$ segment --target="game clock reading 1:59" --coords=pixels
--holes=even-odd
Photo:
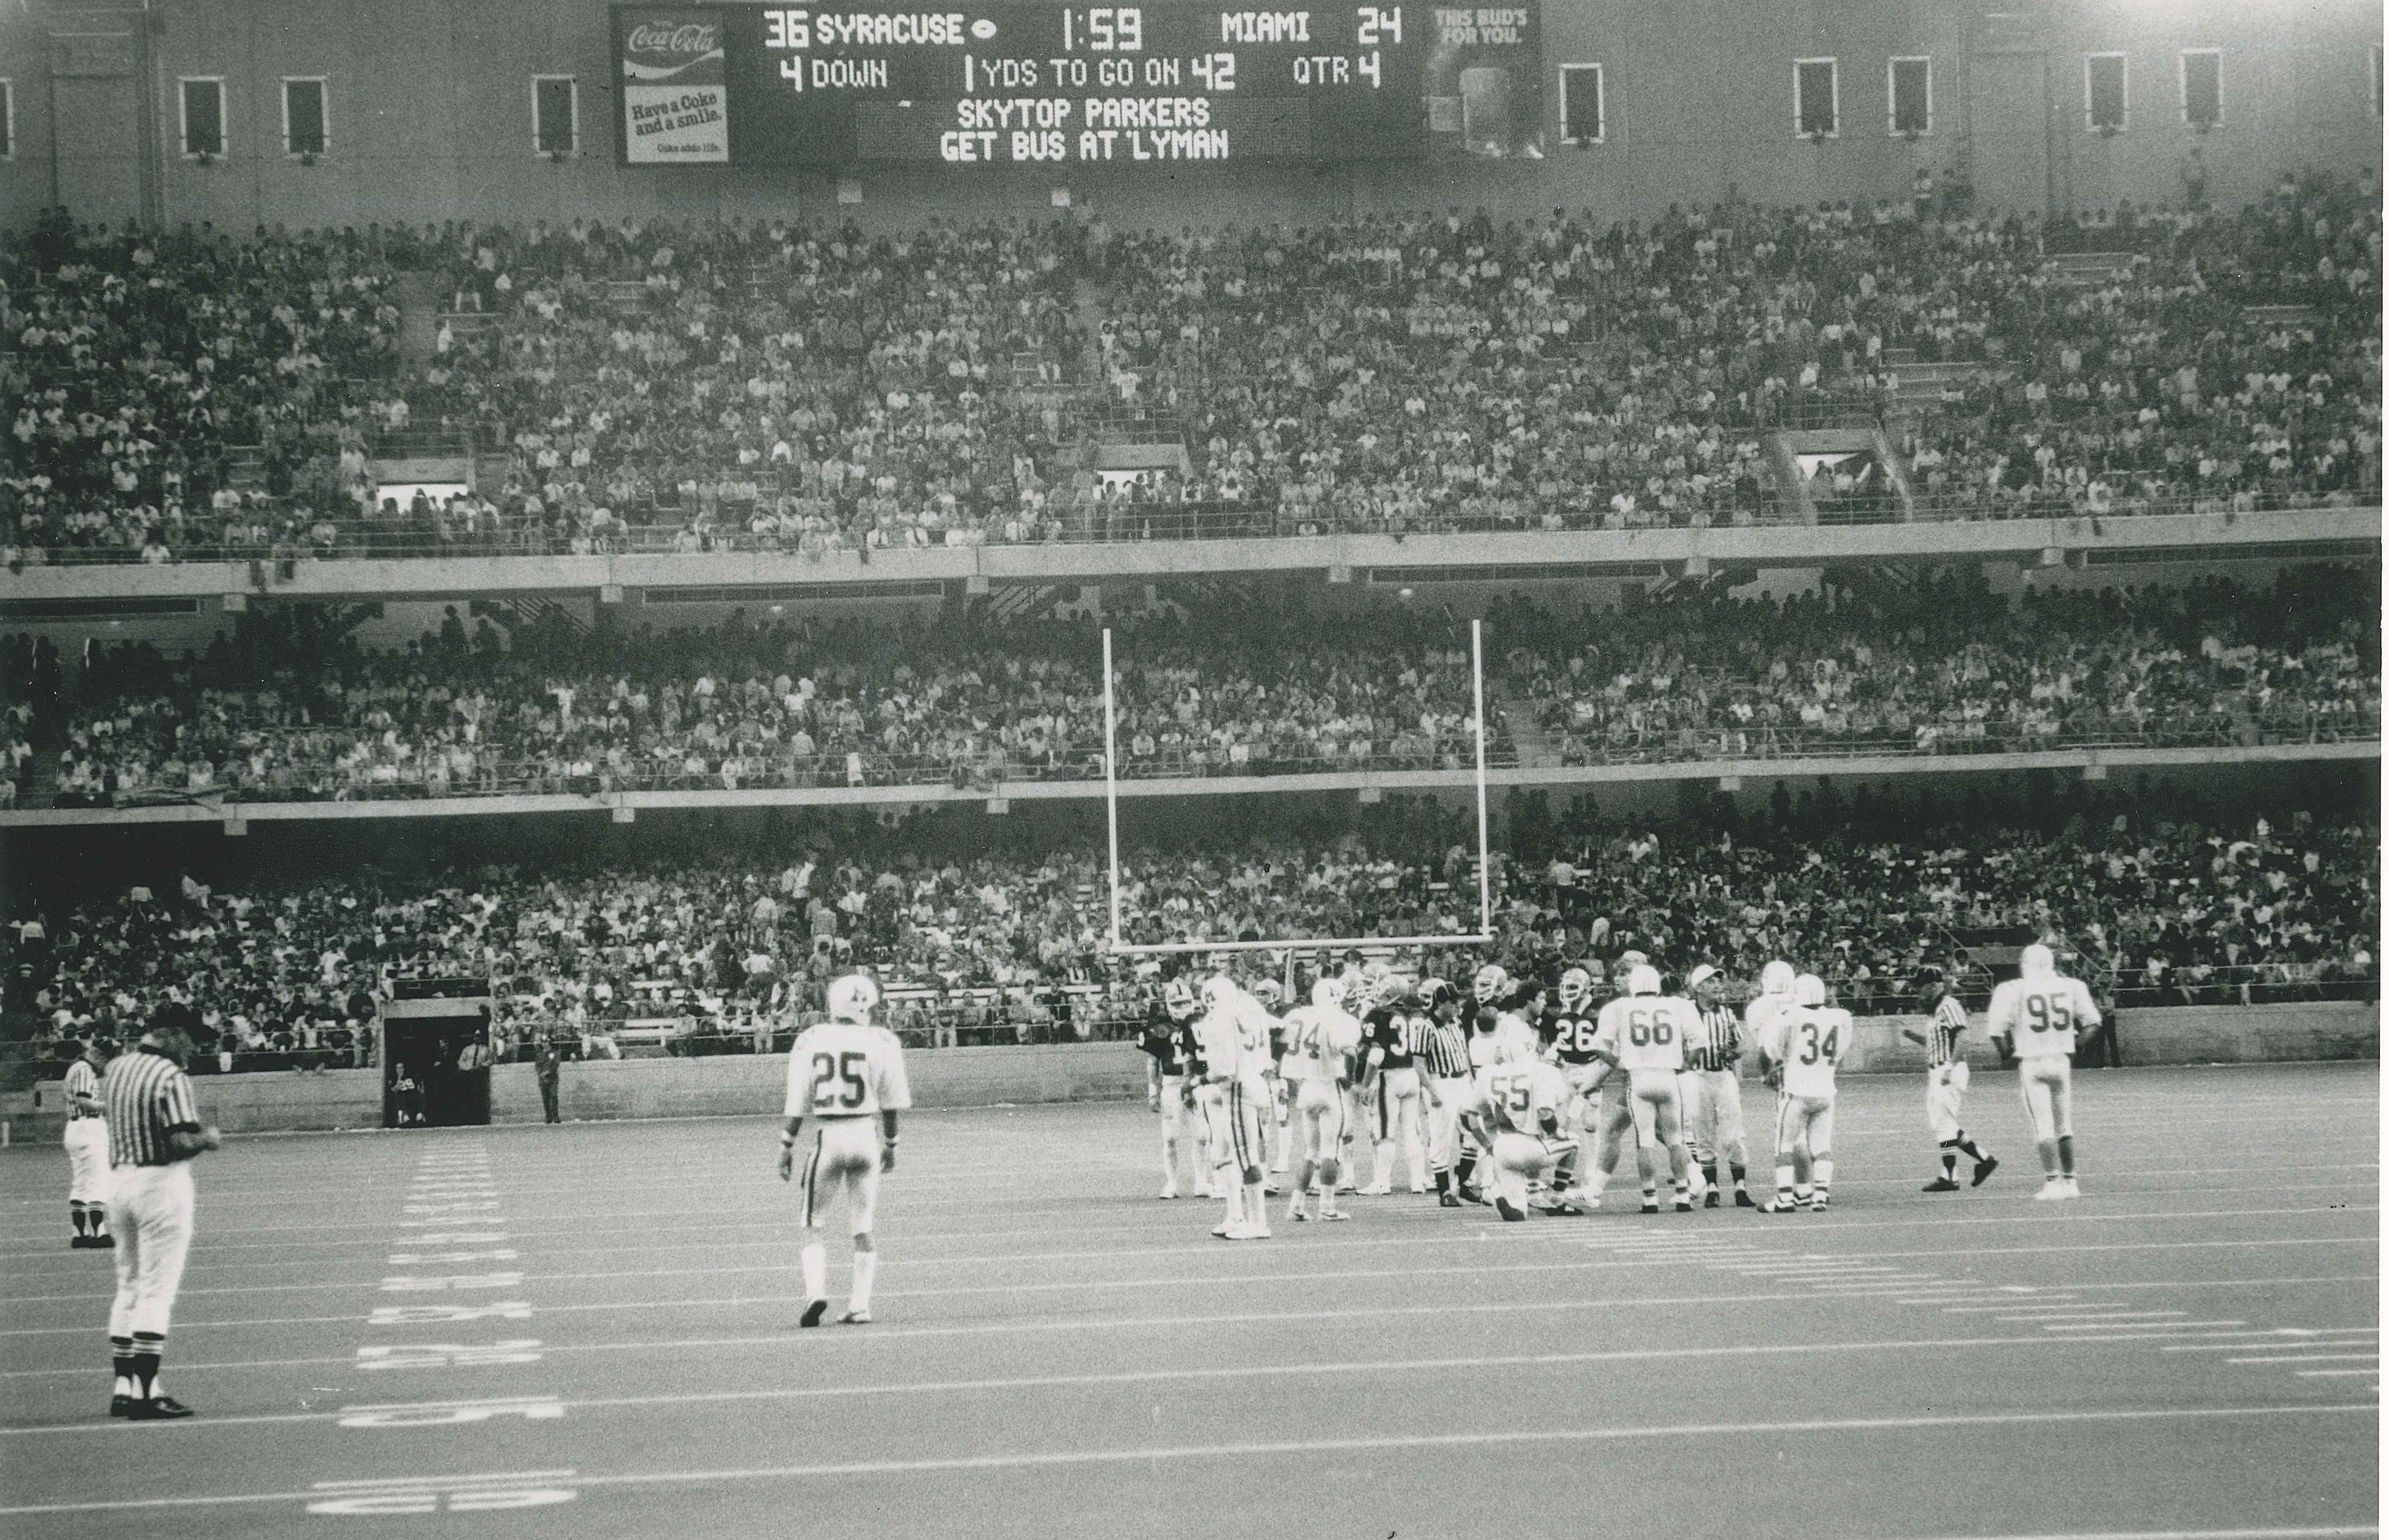
[[[936,161],[965,165],[1136,165],[1258,159],[1418,158],[1426,134],[1424,81],[1428,29],[1399,5],[1259,11],[1184,6],[1080,6],[999,4],[958,11],[844,11],[782,6],[723,8],[732,161],[744,164]]]

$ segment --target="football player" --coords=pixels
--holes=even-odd
[[[1694,1010],[1690,1001],[1662,994],[1659,973],[1645,963],[1628,970],[1625,995],[1603,1005],[1598,1019],[1596,1040],[1602,1061],[1591,1076],[1598,1085],[1623,1072],[1637,1149],[1644,1213],[1657,1213],[1655,1152],[1664,1150],[1669,1168],[1676,1211],[1691,1212],[1690,1157],[1683,1141],[1677,1076],[1682,1067],[1684,1037]],[[1610,1175],[1598,1167],[1587,1177],[1586,1196],[1597,1201]]]
[[[1396,993],[1360,1002],[1367,1012],[1363,1028],[1366,1055],[1354,1088],[1359,1094],[1349,1099],[1366,1113],[1373,1109],[1373,1179],[1359,1189],[1361,1195],[1389,1195],[1396,1154],[1400,1153],[1414,1195],[1426,1191],[1426,1119],[1423,1078],[1408,1022],[1410,1000]]]
[[[1458,994],[1446,980],[1431,977],[1421,981],[1413,996],[1397,996],[1372,1017],[1374,1044],[1386,1045],[1392,1035],[1399,1034],[1419,1074],[1426,1126],[1427,1160],[1441,1207],[1460,1207],[1458,1164],[1462,1141],[1459,1116],[1468,1100],[1472,1075],[1466,1030],[1460,1025]],[[1389,1047],[1384,1063],[1393,1063]]]
[[[845,1192],[853,1248],[850,1306],[839,1318],[841,1324],[867,1324],[877,1262],[873,1228],[880,1174],[895,1168],[899,1113],[911,1105],[901,1046],[893,1032],[870,1023],[880,991],[868,974],[853,974],[833,980],[825,995],[829,1019],[801,1031],[790,1050],[784,1127],[777,1169],[782,1180],[793,1179],[795,1146],[805,1116],[816,1120],[816,1139],[805,1164],[800,1220],[805,1242],[799,1256],[807,1299],[798,1325],[817,1328],[827,1307],[825,1247],[819,1238],[821,1219],[831,1191]]]
[[[1706,1182],[1706,1205],[1721,1206],[1720,1156],[1731,1179],[1737,1207],[1756,1206],[1746,1188],[1746,1154],[1738,1064],[1744,1050],[1741,1025],[1736,1013],[1720,1000],[1716,968],[1704,963],[1693,970],[1687,982],[1696,1008],[1685,1048],[1686,1070],[1679,1081],[1692,1151]]]
[[[1284,1020],[1287,1051],[1281,1068],[1293,1089],[1293,1140],[1299,1150],[1287,1215],[1290,1222],[1306,1221],[1305,1194],[1311,1195],[1320,1220],[1335,1221],[1350,1217],[1336,1207],[1335,1197],[1347,1111],[1344,1088],[1352,1076],[1362,1037],[1362,1024],[1344,1008],[1341,980],[1322,977],[1313,987],[1311,1004],[1290,1012]]]
[[[1270,1018],[1268,1077],[1271,1100],[1262,1118],[1263,1141],[1268,1152],[1268,1170],[1275,1177],[1288,1172],[1292,1088],[1283,1074],[1283,1063],[1288,1046],[1283,1016],[1284,990],[1277,978],[1265,974],[1256,976],[1246,991]],[[1274,1196],[1280,1185],[1272,1179],[1267,1183],[1269,1192]]]
[[[1530,1056],[1497,1061],[1477,1071],[1463,1115],[1485,1152],[1494,1205],[1503,1222],[1522,1222],[1527,1218],[1529,1184],[1548,1178],[1554,1187],[1566,1188],[1572,1181],[1571,1167],[1578,1143],[1562,1126],[1563,1110],[1574,1096],[1558,1067]],[[1563,1205],[1548,1212],[1574,1214],[1581,1210]]]
[[[2078,1029],[2098,1025],[2102,1016],[2080,980],[2057,973],[2053,952],[2037,942],[2022,949],[2020,976],[1996,986],[1989,1009],[1989,1031],[2017,1061],[2020,1088],[2046,1177],[2036,1201],[2071,1200],[2081,1197],[2076,1178],[2070,1065]]]
[[[1198,1010],[1194,987],[1184,977],[1168,980],[1137,1046],[1148,1055],[1148,1101],[1160,1116],[1164,1177],[1160,1200],[1177,1199],[1181,1148],[1187,1124],[1186,1113],[1193,1090],[1188,1076],[1190,1045],[1185,1032]],[[1196,1187],[1207,1197],[1207,1179],[1198,1176]]]
[[[1197,1026],[1206,1077],[1198,1097],[1208,1125],[1214,1187],[1225,1192],[1225,1215],[1212,1233],[1230,1240],[1267,1239],[1271,1233],[1267,1223],[1261,1126],[1270,1102],[1268,1035],[1272,1019],[1224,973],[1207,979],[1201,988],[1202,1014]]]
[[[1926,1037],[1903,1029],[1902,1036],[1924,1047],[1927,1053],[1926,1111],[1928,1126],[1938,1146],[1941,1173],[1922,1189],[1927,1192],[1953,1192],[1961,1190],[1954,1177],[1961,1152],[1973,1159],[1972,1186],[1981,1186],[1999,1164],[1966,1135],[1961,1122],[1961,1101],[1970,1083],[1971,1070],[1963,1057],[1961,1042],[1968,1025],[1966,1010],[1957,995],[1954,977],[1946,978],[1936,973],[1923,980],[1931,1006],[1931,1019]]]
[[[1835,1071],[1855,1037],[1849,1012],[1829,1006],[1826,986],[1818,975],[1803,974],[1794,979],[1790,1008],[1775,1015],[1761,1049],[1761,1062],[1770,1083],[1779,1089],[1775,1148],[1777,1195],[1764,1209],[1776,1214],[1790,1213],[1804,1205],[1812,1213],[1826,1210],[1833,1173],[1832,1140],[1836,1094]]]

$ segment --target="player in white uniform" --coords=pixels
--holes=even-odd
[[[1268,1171],[1276,1177],[1289,1172],[1291,1138],[1291,1088],[1283,1073],[1282,1060],[1285,1048],[1283,1017],[1284,989],[1276,978],[1264,974],[1256,977],[1246,991],[1259,1008],[1271,1017],[1270,1050],[1267,1072],[1271,1103],[1262,1119],[1263,1140],[1268,1152]],[[1278,1184],[1270,1180],[1267,1190],[1273,1194],[1278,1190]]]
[[[853,1249],[850,1299],[840,1324],[867,1324],[878,1256],[872,1233],[880,1174],[895,1168],[898,1113],[910,1107],[909,1087],[901,1045],[894,1033],[869,1021],[880,993],[869,975],[855,973],[832,981],[827,993],[828,1019],[800,1032],[790,1050],[785,1123],[777,1168],[783,1180],[792,1180],[798,1133],[807,1115],[817,1121],[816,1141],[804,1165],[801,1215],[804,1242],[800,1257],[807,1300],[798,1325],[817,1328],[827,1307],[826,1249],[820,1238],[821,1223],[832,1191],[845,1192]]]
[[[2004,1040],[2018,1062],[2020,1088],[2046,1177],[2037,1201],[2078,1199],[2071,1109],[2071,1063],[2078,1029],[2098,1025],[2103,1018],[2080,980],[2057,973],[2051,948],[2038,943],[2023,948],[2020,977],[1998,984],[1989,1007],[1989,1031],[1995,1038]]]
[[[1361,1043],[1362,1023],[1345,1009],[1342,980],[1329,976],[1314,984],[1311,1005],[1296,1009],[1285,1017],[1286,1050],[1281,1071],[1292,1089],[1292,1139],[1297,1153],[1287,1215],[1290,1222],[1306,1221],[1305,1194],[1310,1194],[1320,1220],[1335,1221],[1350,1217],[1336,1207],[1335,1199],[1348,1116],[1346,1092]]]
[[[1205,1111],[1215,1186],[1226,1194],[1225,1215],[1213,1234],[1231,1241],[1270,1238],[1267,1219],[1262,1121],[1271,1106],[1269,1031],[1274,1021],[1230,978],[1220,974],[1205,982],[1201,993],[1205,1011],[1195,1029],[1204,1063],[1204,1084],[1197,1100]]]
[[[1779,1088],[1775,1145],[1777,1196],[1761,1208],[1769,1213],[1790,1213],[1805,1204],[1811,1213],[1826,1209],[1833,1172],[1832,1141],[1836,1094],[1835,1071],[1856,1036],[1848,1012],[1828,1006],[1826,986],[1817,974],[1799,974],[1794,982],[1790,1007],[1772,1017],[1761,1047],[1761,1062],[1769,1080]]]
[[[70,1249],[113,1249],[117,1243],[108,1231],[108,1203],[111,1161],[101,1078],[111,1054],[96,1035],[64,1074],[64,1092],[70,1108],[61,1139],[70,1161]]]
[[[1657,1213],[1655,1152],[1664,1149],[1671,1175],[1675,1209],[1691,1212],[1690,1154],[1683,1141],[1677,1076],[1682,1067],[1684,1037],[1696,1013],[1689,1000],[1662,995],[1660,974],[1645,963],[1627,971],[1627,994],[1603,1005],[1594,1038],[1601,1060],[1589,1077],[1595,1088],[1621,1071],[1627,1077],[1628,1105],[1638,1142],[1637,1158],[1644,1213]],[[1597,1203],[1610,1175],[1597,1166],[1586,1179],[1587,1196]]]
[[[1546,1178],[1555,1187],[1569,1187],[1578,1143],[1563,1126],[1564,1112],[1574,1095],[1559,1068],[1530,1056],[1519,1059],[1498,1059],[1476,1070],[1463,1116],[1471,1126],[1472,1136],[1485,1151],[1493,1203],[1504,1222],[1522,1222],[1527,1218],[1529,1186]],[[1575,1213],[1578,1210],[1564,1207],[1548,1212]]]

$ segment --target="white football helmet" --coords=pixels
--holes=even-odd
[[[2020,955],[2020,972],[2026,976],[2040,976],[2054,974],[2056,965],[2052,948],[2041,943],[2034,943],[2024,948]]]
[[[1232,979],[1224,974],[1215,974],[1202,982],[1200,992],[1202,1002],[1206,1009],[1215,1011],[1220,1009],[1241,993]]]
[[[1788,961],[1778,960],[1768,962],[1761,971],[1760,981],[1762,992],[1769,995],[1781,995],[1789,993],[1793,989],[1795,978],[1795,971]]]
[[[1320,978],[1314,985],[1310,998],[1312,1006],[1322,1010],[1345,1011],[1347,1002],[1346,981],[1339,975],[1327,975]]]
[[[1629,971],[1635,967],[1647,965],[1650,960],[1645,953],[1638,949],[1629,949],[1622,953],[1618,961],[1618,968],[1621,974]]]
[[[877,986],[868,974],[859,973],[839,977],[832,982],[826,993],[827,1012],[834,1021],[860,1024],[868,1022],[872,1011],[879,1003],[881,996]]]
[[[1627,992],[1632,996],[1655,996],[1661,992],[1662,985],[1660,975],[1655,969],[1645,964],[1636,966],[1629,971],[1626,981]]]
[[[1490,1004],[1507,994],[1511,986],[1511,980],[1505,970],[1498,964],[1487,964],[1478,971],[1474,979],[1473,991],[1476,999],[1481,1004]]]
[[[1592,975],[1583,967],[1571,967],[1563,973],[1558,983],[1557,996],[1561,1009],[1577,1012],[1590,1003],[1593,989]]]
[[[1822,978],[1812,974],[1803,974],[1796,976],[1792,986],[1793,1002],[1797,1006],[1812,1008],[1824,1006],[1827,1002],[1827,989]]]
[[[1198,1002],[1194,986],[1187,978],[1181,976],[1169,980],[1163,987],[1162,999],[1165,1009],[1173,1020],[1183,1021],[1194,1014],[1198,1008]]]
[[[1264,1009],[1274,1013],[1284,998],[1282,986],[1275,978],[1265,977],[1257,981],[1248,992]]]

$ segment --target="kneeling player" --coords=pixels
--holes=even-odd
[[[1494,1205],[1504,1222],[1525,1221],[1529,1184],[1541,1179],[1563,1190],[1572,1187],[1578,1143],[1562,1128],[1562,1110],[1573,1098],[1565,1077],[1556,1067],[1532,1058],[1492,1063],[1478,1072],[1464,1117],[1484,1152]],[[1563,1205],[1548,1212],[1570,1214],[1581,1211]]]
[[[895,1166],[898,1113],[911,1104],[901,1045],[892,1032],[869,1023],[880,993],[869,976],[857,974],[834,980],[826,995],[830,1020],[806,1028],[792,1046],[778,1175],[791,1180],[798,1132],[808,1114],[818,1122],[815,1143],[805,1163],[800,1221],[805,1237],[800,1259],[807,1298],[799,1326],[817,1328],[827,1307],[825,1247],[819,1238],[822,1217],[832,1192],[844,1191],[854,1248],[850,1306],[839,1318],[842,1324],[867,1324],[877,1258],[872,1232],[880,1174]]]
[[[1813,1213],[1827,1207],[1833,1172],[1832,1141],[1836,1092],[1835,1069],[1855,1037],[1848,1012],[1826,1006],[1825,984],[1817,975],[1803,974],[1795,980],[1791,1009],[1770,1024],[1771,1040],[1762,1046],[1762,1059],[1769,1082],[1780,1088],[1776,1132],[1777,1197],[1763,1208],[1769,1213],[1791,1213],[1804,1204]]]

